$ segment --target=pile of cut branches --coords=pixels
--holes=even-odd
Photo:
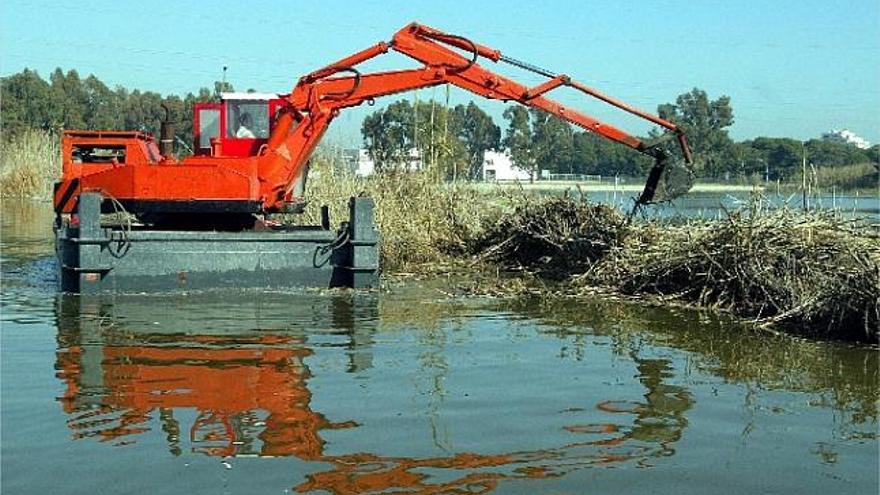
[[[716,307],[792,333],[814,337],[876,342],[880,333],[880,239],[872,227],[843,219],[833,213],[801,212],[786,209],[766,210],[756,201],[750,208],[730,213],[726,219],[709,222],[691,222],[682,226],[668,227],[655,223],[633,227],[623,243],[615,247],[594,270],[579,278],[578,284],[610,286],[625,294],[650,294],[675,298],[707,307]]]
[[[514,208],[485,230],[482,236],[476,240],[475,249],[483,258],[509,269],[525,270],[545,277],[558,279],[585,272],[606,255],[619,240],[626,224],[625,217],[609,205],[592,203],[567,197],[540,197],[522,196],[515,201]]]

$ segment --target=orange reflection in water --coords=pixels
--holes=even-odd
[[[318,433],[321,429],[349,427],[354,423],[333,424],[309,408],[311,394],[304,384],[309,371],[301,361],[312,352],[291,345],[293,340],[270,336],[247,340],[235,339],[234,347],[224,347],[224,338],[200,336],[176,343],[177,347],[157,346],[100,346],[100,371],[83,368],[84,346],[71,347],[58,353],[59,376],[66,382],[66,390],[60,400],[66,413],[77,414],[68,422],[77,437],[97,436],[104,440],[122,441],[125,437],[145,432],[152,411],[162,411],[163,430],[180,431],[170,412],[176,409],[193,408],[198,416],[189,428],[189,438],[195,450],[211,455],[227,456],[238,453],[237,446],[253,442],[253,438],[245,438],[244,424],[259,427],[260,456],[297,456],[307,460],[321,457],[323,443]],[[89,401],[92,391],[83,390],[89,371],[100,376],[100,402]],[[253,411],[265,412],[265,419],[255,419]],[[107,417],[118,412],[118,423]],[[185,347],[208,344],[214,347]]]
[[[75,438],[92,437],[118,445],[136,444],[138,436],[148,431],[156,411],[171,452],[181,454],[181,436],[188,437],[193,452],[216,456],[255,454],[263,456],[288,456],[331,464],[327,470],[311,474],[293,489],[300,492],[321,491],[339,494],[398,492],[423,494],[446,493],[484,493],[494,490],[502,480],[558,478],[584,468],[616,466],[629,462],[648,467],[651,459],[675,454],[672,445],[680,438],[687,424],[684,414],[693,404],[689,393],[681,387],[665,383],[672,366],[664,359],[645,360],[632,355],[645,390],[644,401],[600,401],[593,412],[621,420],[601,423],[575,422],[562,427],[573,441],[543,449],[494,454],[458,453],[432,458],[391,457],[373,453],[356,453],[333,456],[323,453],[322,429],[357,427],[356,422],[330,423],[322,414],[311,410],[311,392],[307,387],[310,371],[303,361],[312,354],[301,338],[273,333],[233,335],[152,334],[148,332],[125,332],[109,335],[99,328],[80,327],[81,321],[68,328],[60,318],[57,370],[67,389],[60,398]],[[185,410],[194,411],[188,424],[181,427]],[[580,413],[581,408],[559,413]]]

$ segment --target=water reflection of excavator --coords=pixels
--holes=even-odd
[[[486,493],[506,479],[556,478],[581,469],[635,462],[645,466],[653,458],[669,456],[687,424],[684,414],[692,405],[690,394],[683,388],[666,383],[671,371],[667,360],[645,360],[633,355],[640,378],[646,389],[643,402],[600,401],[595,413],[610,419],[605,423],[573,424],[565,428],[574,440],[542,449],[493,454],[455,453],[438,457],[405,457],[361,452],[328,456],[321,433],[331,429],[350,428],[356,433],[357,411],[346,411],[346,421],[334,423],[312,408],[312,393],[308,387],[310,372],[304,360],[320,350],[301,329],[287,327],[285,315],[302,310],[303,321],[313,321],[346,340],[347,371],[357,373],[372,368],[371,346],[378,312],[375,299],[361,305],[347,297],[310,299],[294,309],[284,302],[276,306],[258,300],[236,302],[236,317],[207,328],[195,307],[211,310],[209,302],[197,300],[181,304],[165,304],[165,315],[155,315],[156,299],[120,298],[90,302],[82,298],[61,297],[58,306],[58,335],[57,374],[66,386],[60,400],[75,438],[95,438],[117,446],[133,446],[159,422],[171,454],[181,455],[188,444],[191,453],[215,456],[293,456],[304,461],[318,461],[331,467],[312,473],[294,489],[301,492],[322,491],[339,494],[401,490],[410,493]]]
[[[199,328],[197,332],[178,318],[169,319],[151,314],[152,304],[122,304],[127,320],[141,321],[118,329],[112,315],[121,301],[107,302],[99,299],[83,308],[80,298],[60,298],[58,316],[59,328],[58,375],[67,386],[60,400],[66,413],[73,415],[69,423],[76,437],[97,437],[104,441],[124,444],[147,431],[151,413],[157,410],[172,453],[180,453],[181,434],[187,435],[194,451],[212,455],[257,454],[267,456],[295,456],[305,459],[318,459],[322,453],[321,429],[351,427],[352,423],[332,423],[309,408],[311,393],[305,385],[310,373],[302,361],[312,353],[303,346],[303,338],[289,332],[266,332],[260,330],[259,303],[254,301],[254,318],[245,318],[240,311],[235,325],[227,328]],[[174,410],[194,410],[196,415],[190,426],[182,430]],[[350,354],[354,370],[370,365],[368,357],[360,352]],[[325,312],[345,313],[339,305],[347,299],[334,299]],[[353,344],[364,345],[359,336],[351,336]],[[173,312],[174,317],[186,312]]]

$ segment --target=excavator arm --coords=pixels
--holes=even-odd
[[[638,109],[578,82],[563,74],[556,74],[503,55],[497,50],[473,42],[465,38],[414,23],[397,32],[390,43],[382,42],[302,77],[288,96],[286,108],[278,117],[268,143],[258,162],[258,172],[266,211],[280,209],[290,194],[292,185],[302,173],[310,156],[329,125],[342,109],[372,102],[375,98],[448,83],[488,99],[517,102],[526,106],[540,109],[583,129],[622,144],[654,158],[655,162],[638,203],[650,203],[669,156],[662,142],[677,138],[685,163],[691,163],[692,159],[685,134],[675,124]],[[614,126],[605,123],[547,97],[547,93],[562,86],[569,87],[664,128],[668,131],[660,138],[648,143]],[[393,50],[421,62],[423,67],[415,69],[364,74],[357,70],[357,65],[384,54]],[[503,62],[548,77],[547,81],[534,87],[528,87],[485,68],[477,62],[480,57],[496,62]],[[455,49],[469,52],[469,58]]]

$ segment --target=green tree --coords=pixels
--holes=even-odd
[[[566,122],[553,115],[534,108],[530,110],[530,117],[532,129],[532,156],[534,160],[536,169],[546,169],[556,173],[573,173],[574,133],[571,126]]]
[[[86,102],[84,106],[83,119],[86,128],[91,129],[114,129],[119,128],[120,122],[119,116],[120,106],[120,102],[117,94],[110,90],[106,85],[93,75],[89,75],[83,82],[83,90],[85,94]]]
[[[767,172],[768,164],[766,155],[759,150],[753,147],[750,142],[744,142],[742,143],[733,143],[728,149],[726,158],[730,164],[728,168],[731,172],[735,171],[737,175],[747,177],[764,178]]]
[[[466,107],[451,110],[432,100],[412,105],[408,100],[400,100],[367,116],[362,125],[364,144],[379,170],[405,169],[413,158],[412,153],[416,150],[424,168],[434,170],[448,178],[468,176],[468,150],[463,135],[482,136],[481,122],[478,115],[472,110],[469,117]]]
[[[466,131],[467,119],[465,108],[448,110],[446,106],[433,100],[429,100],[415,104],[415,115],[414,128],[416,132],[416,139],[412,144],[410,149],[416,148],[422,160],[423,168],[433,171],[448,179],[467,178],[468,174],[468,152],[465,142],[462,137]]]
[[[220,94],[223,93],[230,92],[234,92],[234,88],[232,84],[233,83],[221,81],[214,81],[214,96],[219,102]]]
[[[59,67],[50,76],[51,95],[53,106],[51,117],[57,124],[66,129],[81,129],[87,127],[84,117],[88,104],[88,95],[76,70],[69,70],[66,75]]]
[[[467,106],[457,105],[453,111],[456,130],[456,134],[463,143],[467,151],[468,177],[473,180],[481,176],[484,152],[488,150],[500,148],[501,132],[500,127],[495,124],[492,118],[474,103],[470,102]]]
[[[532,130],[530,124],[530,118],[528,110],[521,106],[511,106],[504,110],[503,116],[508,123],[504,138],[502,143],[510,152],[513,163],[520,169],[529,171],[536,172],[536,162],[534,157],[533,148]]]
[[[120,109],[122,118],[121,127],[126,130],[139,130],[157,134],[159,129],[159,124],[164,116],[164,110],[161,108],[162,98],[158,93],[148,91],[142,92],[138,90],[134,90],[124,99]]]
[[[868,161],[873,163],[876,165],[880,166],[880,144],[873,146],[866,151],[866,154],[868,158]]]
[[[404,165],[413,141],[413,108],[407,100],[401,100],[388,105],[385,109],[381,109],[367,116],[364,120],[361,129],[365,145],[371,158],[375,163],[377,170],[382,170],[398,168]]]
[[[732,142],[726,129],[735,122],[729,96],[723,96],[711,101],[706,92],[696,87],[689,92],[678,96],[674,104],[669,103],[658,106],[658,115],[662,118],[672,121],[683,128],[687,135],[698,164],[703,168],[696,171],[713,176],[720,176],[732,166],[728,158]]]
[[[573,169],[575,173],[608,176],[620,175],[627,176],[643,176],[654,162],[650,158],[615,142],[610,141],[590,132],[584,131],[575,133],[573,140]]]
[[[2,109],[0,121],[4,137],[14,136],[28,129],[58,130],[63,128],[137,130],[144,130],[156,134],[159,129],[159,124],[165,115],[162,104],[167,105],[171,110],[171,118],[176,124],[176,135],[190,147],[192,142],[192,108],[195,103],[219,101],[219,91],[233,91],[232,84],[216,82],[212,89],[202,87],[197,94],[189,93],[182,97],[175,95],[163,96],[153,92],[131,91],[119,85],[112,90],[96,76],[91,75],[81,80],[77,72],[72,70],[65,73],[60,67],[50,74],[48,83],[34,71],[25,69],[20,73],[0,78],[0,91],[2,95]]]
[[[864,150],[859,148],[852,144],[830,141],[822,139],[810,139],[805,144],[805,149],[810,161],[817,166],[835,167],[859,163],[870,162],[870,157],[869,150]]]
[[[54,102],[49,84],[39,76],[37,72],[25,68],[21,73],[2,78],[0,85],[0,95],[2,95],[2,112],[0,112],[0,127],[7,136],[17,134],[27,129],[50,129],[53,123],[52,119]]]
[[[769,170],[770,180],[783,180],[792,179],[800,176],[804,150],[803,143],[798,140],[787,138],[759,137],[753,140],[743,143],[750,146],[758,152]]]

